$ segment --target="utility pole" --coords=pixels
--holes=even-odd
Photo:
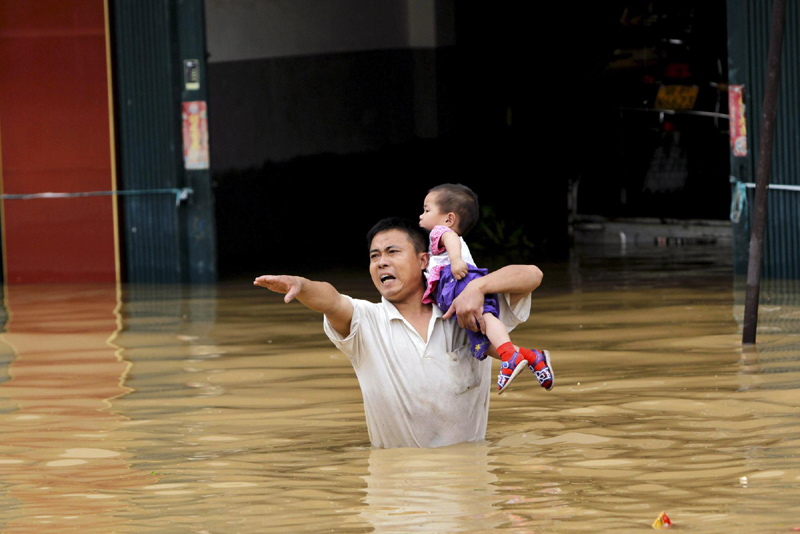
[[[774,0],[772,8],[765,91],[762,111],[753,214],[754,219],[751,234],[745,303],[743,334],[742,344],[754,344],[756,339],[761,272],[763,259],[763,249],[767,209],[768,186],[770,177],[779,85],[781,70],[781,55],[785,29],[786,0]]]

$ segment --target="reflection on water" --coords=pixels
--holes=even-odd
[[[118,330],[117,297],[115,287],[73,288],[56,291],[40,287],[12,287],[5,290],[6,325],[1,340],[8,380],[0,384],[0,468],[3,487],[3,532],[44,530],[53,525],[91,531],[108,531],[117,527],[113,515],[130,513],[132,504],[113,498],[116,491],[128,491],[151,483],[156,479],[131,467],[122,428],[127,418],[110,410],[113,400],[131,391],[123,384],[131,365],[119,356],[114,337]]]
[[[370,451],[367,475],[363,477],[366,482],[364,506],[360,507],[360,519],[373,527],[375,532],[396,532],[400,530],[434,533],[468,531],[490,531],[500,527],[507,519],[497,505],[502,499],[495,486],[498,479],[491,465],[495,458],[486,442],[464,444],[438,449],[378,449]]]
[[[0,351],[0,531],[5,532],[323,532],[632,532],[647,529],[663,509],[677,528],[703,532],[781,532],[800,526],[800,470],[795,459],[800,453],[800,289],[790,282],[764,283],[757,346],[740,346],[743,287],[731,278],[725,255],[689,249],[580,253],[567,265],[545,266],[545,284],[535,295],[532,319],[516,331],[520,343],[551,348],[558,377],[558,388],[546,394],[531,379],[518,381],[504,397],[493,395],[487,441],[429,450],[409,449],[375,450],[369,446],[360,394],[350,363],[323,336],[319,316],[250,285],[250,281],[195,287],[17,286],[6,288]],[[335,282],[350,295],[374,297],[365,272]]]

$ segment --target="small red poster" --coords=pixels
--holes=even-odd
[[[183,142],[184,160],[185,170],[201,170],[209,168],[209,155],[206,102],[202,101],[182,102]]]
[[[744,85],[729,85],[729,104],[730,130],[731,144],[733,155],[739,157],[747,156],[747,143],[745,113],[744,92]]]

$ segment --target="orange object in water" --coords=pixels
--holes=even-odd
[[[652,525],[654,529],[666,529],[670,528],[672,524],[665,512],[661,512],[658,517]]]

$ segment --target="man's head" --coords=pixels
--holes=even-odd
[[[428,259],[427,248],[427,235],[418,225],[408,220],[397,218],[388,218],[378,222],[367,234],[370,262],[369,269],[372,280],[381,295],[391,302],[396,303],[403,302],[407,299],[418,299],[420,303],[424,290],[424,270],[427,266]]]
[[[457,217],[457,227],[453,229],[460,235],[465,235],[474,227],[478,220],[479,216],[479,205],[477,195],[468,187],[461,184],[448,184],[439,185],[429,190],[429,194],[426,200],[430,199],[430,202],[435,205],[439,212],[443,214],[454,213]]]

